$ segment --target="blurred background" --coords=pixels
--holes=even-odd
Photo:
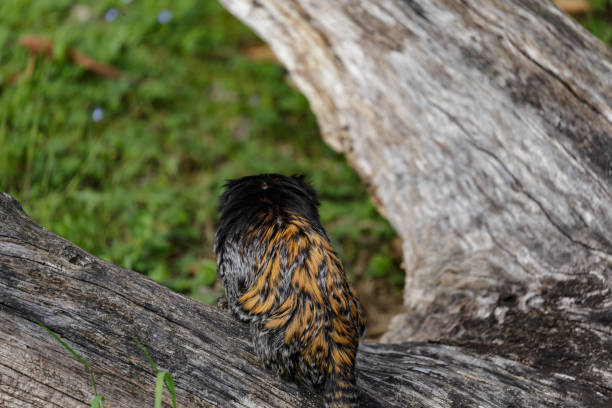
[[[295,88],[269,48],[214,0],[1,0],[0,5],[0,190],[15,196],[34,220],[100,258],[143,273],[172,289],[211,304],[223,291],[216,277],[212,242],[215,230],[217,198],[226,179],[264,172],[305,173],[321,195],[321,218],[368,313],[368,338],[375,339],[383,333],[390,318],[402,308],[401,244],[388,223],[376,211],[360,181],[343,158],[323,143],[307,101]],[[612,8],[610,0],[567,0],[556,2],[604,42],[612,43]]]

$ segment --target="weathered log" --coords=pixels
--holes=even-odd
[[[75,359],[31,318],[38,319],[55,332],[93,367],[98,393],[104,396],[109,407],[149,407],[153,405],[155,373],[134,339],[141,341],[159,367],[170,371],[175,381],[178,403],[182,407],[225,406],[242,407],[317,407],[322,403],[319,394],[294,383],[282,380],[262,368],[248,339],[248,328],[227,314],[173,292],[138,273],[115,266],[86,253],[68,241],[41,227],[27,217],[16,200],[0,192],[0,348],[0,407],[72,407],[89,406],[93,393],[89,377],[82,364]],[[508,359],[484,356],[469,350],[441,344],[415,343],[396,345],[365,343],[360,346],[357,365],[362,407],[552,407],[601,406],[611,393],[581,379],[559,374],[543,373]]]
[[[271,46],[311,104],[326,140],[350,160],[403,240],[406,272],[405,314],[395,319],[385,341],[413,341],[400,345],[362,343],[358,357],[358,383],[363,392],[361,406],[463,407],[609,407],[612,402],[612,68],[611,51],[545,0],[400,1],[344,0],[221,0],[230,10],[254,28]],[[175,376],[181,406],[319,406],[319,395],[264,371],[254,356],[245,328],[229,316],[163,288],[140,275],[99,260],[31,222],[10,198],[2,195],[0,207],[0,403],[9,406],[79,406],[88,402],[92,394],[83,367],[28,318],[33,315],[57,332],[93,365],[101,393],[115,406],[151,405],[154,375],[132,337],[138,337],[157,363]]]
[[[405,313],[395,319],[383,340],[388,342],[436,340],[464,345],[479,351],[504,356],[547,371],[587,379],[611,392],[612,380],[612,57],[607,47],[546,0],[436,0],[421,2],[410,0],[220,0],[229,10],[253,28],[272,48],[310,102],[326,142],[348,157],[403,241],[405,274]]]

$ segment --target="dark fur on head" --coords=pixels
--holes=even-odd
[[[220,214],[220,223],[217,234],[217,245],[228,234],[234,234],[244,228],[247,224],[251,225],[255,217],[263,213],[272,211],[279,215],[289,212],[302,215],[306,218],[311,220],[321,229],[318,212],[319,201],[316,191],[307,183],[304,175],[295,175],[291,177],[278,174],[261,174],[228,181],[225,185],[225,191],[220,198],[219,210]]]
[[[312,386],[324,386],[324,394],[327,407],[356,407],[357,393],[355,386],[354,363],[359,339],[364,326],[358,301],[347,282],[341,262],[333,250],[319,219],[317,208],[319,204],[316,192],[301,176],[290,177],[278,174],[263,174],[229,181],[220,200],[220,225],[215,238],[218,272],[224,284],[228,306],[240,319],[249,322],[256,351],[266,367],[273,369],[285,377],[292,377]]]

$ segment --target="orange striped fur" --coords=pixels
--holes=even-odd
[[[359,339],[363,332],[364,324],[358,300],[347,282],[342,264],[332,247],[318,218],[316,192],[301,178],[272,175],[260,175],[229,182],[221,201],[221,224],[216,236],[215,249],[218,260],[218,271],[224,283],[228,305],[236,315],[250,324],[256,350],[266,367],[273,369],[285,377],[291,377],[315,387],[322,387],[327,407],[356,407],[358,394],[355,385],[354,365]]]

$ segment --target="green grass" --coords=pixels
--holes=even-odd
[[[388,223],[377,214],[363,186],[344,160],[321,141],[315,119],[304,97],[287,83],[285,69],[272,62],[256,62],[244,56],[244,48],[262,44],[254,35],[213,0],[121,0],[79,1],[1,0],[0,13],[0,190],[16,196],[35,220],[99,257],[141,272],[171,288],[210,303],[220,294],[212,251],[218,195],[224,180],[260,172],[307,173],[322,197],[321,217],[353,279],[384,279],[401,289],[400,250],[391,250],[394,234]],[[44,35],[55,42],[52,58],[36,57],[33,75],[14,83],[14,75],[25,72],[29,62],[28,51],[18,43],[21,35],[30,33]],[[68,49],[76,49],[128,73],[121,80],[110,80],[76,66],[69,58]],[[603,0],[593,0],[594,11],[578,19],[608,43],[612,42],[609,5]],[[165,25],[157,22],[160,11],[169,10],[173,16]],[[119,13],[113,21],[105,21],[105,14],[114,7]],[[100,121],[94,121],[92,116],[97,107],[105,113]],[[89,14],[87,21],[80,21],[77,15]]]
[[[85,368],[89,374],[92,387],[94,394],[91,404],[91,408],[104,408],[105,401],[104,397],[98,394],[93,371],[91,367],[86,360],[85,360],[67,344],[54,332],[37,319],[31,316],[31,320],[33,321],[50,334],[54,339],[80,362]],[[141,347],[145,353],[150,362],[153,363],[145,349],[138,343],[139,347]]]
[[[612,46],[612,1],[608,0],[591,0],[590,2],[591,10],[586,15],[577,17],[579,22],[585,26],[588,30],[607,44]]]
[[[165,385],[169,392],[173,408],[177,408],[176,395],[174,381],[172,375],[167,371],[159,370],[157,366],[146,349],[137,338],[133,338],[141,350],[156,373],[156,380],[154,408],[161,408],[163,396],[163,389]],[[94,396],[91,403],[91,408],[104,408],[105,404],[105,398],[98,394],[93,371],[89,363],[66,343],[54,332],[37,319],[31,316],[31,320],[49,333],[53,338],[84,366],[89,374]]]
[[[375,265],[375,276],[399,273],[399,256],[389,250],[394,234],[388,223],[376,212],[357,176],[341,157],[323,143],[306,99],[286,82],[286,71],[274,62],[256,62],[244,56],[244,48],[261,44],[254,34],[225,11],[217,2],[208,0],[67,1],[3,0],[0,4],[0,189],[18,197],[28,213],[39,223],[101,258],[146,274],[173,289],[211,303],[219,293],[212,244],[215,229],[217,198],[225,180],[259,172],[306,173],[322,196],[321,216],[352,277],[369,276],[370,265]],[[18,43],[21,34],[42,34],[56,43],[52,58],[36,57],[33,75],[13,83],[14,75],[25,71],[28,64],[28,51]],[[68,49],[76,49],[129,74],[120,80],[110,80],[76,66],[69,58]],[[172,11],[172,19],[164,25],[156,21],[160,10]],[[79,22],[77,3],[90,14],[88,21]],[[112,21],[105,21],[105,13],[116,6],[120,14]],[[105,112],[100,122],[92,119],[96,107]]]
[[[157,366],[149,354],[146,349],[136,337],[134,339],[140,349],[142,350],[150,364],[157,374],[156,378],[155,399],[154,408],[161,408],[163,393],[164,384],[165,385],[170,395],[173,408],[177,408],[175,387],[173,378],[171,374],[167,371],[159,370]]]

